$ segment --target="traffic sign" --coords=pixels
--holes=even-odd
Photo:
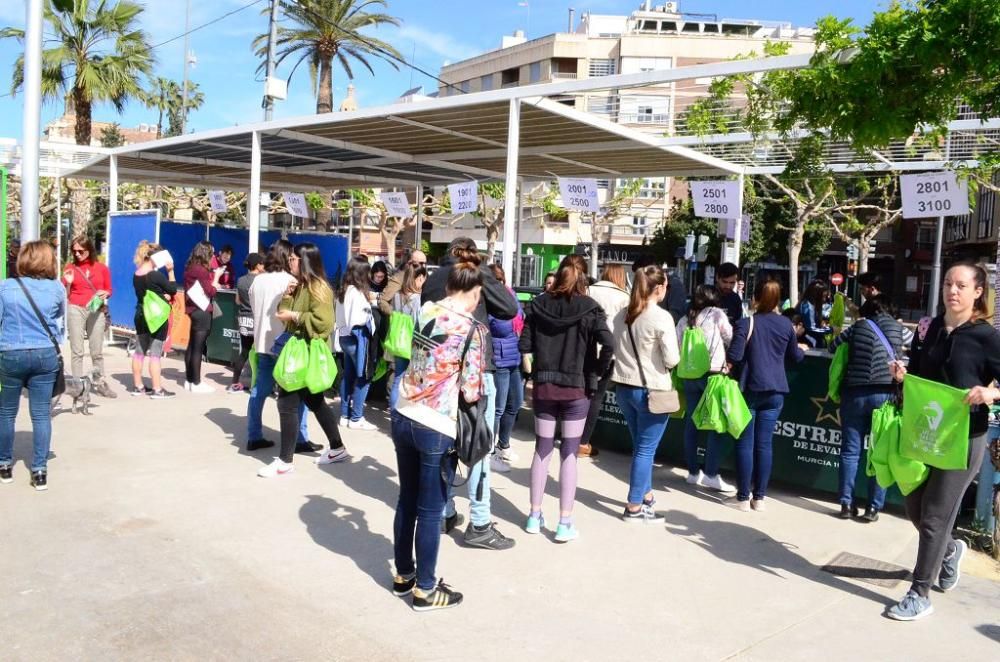
[[[844,283],[844,276],[839,273],[834,273],[831,277],[831,283],[836,287],[838,287]]]

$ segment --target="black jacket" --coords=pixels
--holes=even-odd
[[[519,313],[518,303],[503,284],[498,281],[490,270],[482,266],[480,268],[483,278],[482,292],[479,304],[474,313],[475,319],[486,326],[487,341],[484,347],[489,371],[495,371],[492,348],[492,342],[489,336],[489,315],[501,320],[511,320]],[[436,302],[447,297],[446,288],[448,277],[455,262],[454,258],[448,257],[442,261],[440,266],[425,281],[421,294],[421,303]]]
[[[1000,377],[1000,333],[985,321],[968,322],[948,333],[942,317],[937,317],[931,323],[923,340],[914,338],[908,372],[927,379],[947,384],[960,389],[967,389],[977,386],[988,386]],[[971,410],[970,435],[984,434],[988,428],[988,406],[976,406]]]
[[[867,320],[861,319],[840,334],[831,344],[830,351],[834,352],[838,346],[845,342],[849,343],[847,368],[843,384],[844,387],[884,387],[892,390],[894,382],[889,367],[889,361],[902,355],[903,326],[889,315],[884,313],[872,320],[880,329],[893,349],[895,356],[891,356]]]
[[[614,339],[608,328],[606,316],[599,304],[588,296],[575,296],[570,299],[552,297],[546,292],[534,299],[526,314],[525,324],[519,345],[522,354],[534,354],[533,368],[535,384],[549,383],[562,386],[583,388],[588,396],[595,392],[599,378],[607,373],[613,356]],[[596,349],[600,344],[600,354]]]

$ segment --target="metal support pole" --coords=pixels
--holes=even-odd
[[[186,1],[185,19],[184,52],[182,98],[182,102],[180,123],[181,135],[186,134],[186,125],[188,106],[188,83],[189,49],[190,17],[190,0]]]
[[[109,159],[109,211],[114,212],[119,211],[118,186],[119,185],[117,156],[112,154]]]
[[[524,180],[519,178],[518,185],[515,240],[516,251],[513,263],[513,270],[509,277],[509,283],[512,287],[520,282],[521,262],[521,227],[523,220],[523,208]]]
[[[250,188],[247,200],[247,218],[249,234],[249,242],[248,249],[251,253],[259,251],[261,180],[261,147],[260,132],[252,131]]]
[[[935,317],[941,294],[942,268],[942,258],[944,238],[945,216],[939,216],[937,220],[934,256],[927,311],[929,316]],[[950,131],[946,138],[944,159],[947,163],[950,159],[951,137]]]
[[[518,184],[519,156],[520,112],[520,101],[516,99],[510,99],[505,186],[503,241],[503,259],[502,266],[505,273],[511,274],[514,259],[517,248],[515,239],[516,221],[518,199],[516,189]]]
[[[742,235],[744,196],[745,175],[741,172],[738,177],[739,187],[739,199],[738,214],[735,225],[733,260],[738,267],[741,263]]]
[[[413,251],[421,250],[422,236],[423,208],[424,187],[421,183],[416,186],[416,201],[414,234]]]
[[[40,131],[42,43],[42,0],[27,0],[24,61],[24,113],[22,123],[21,194],[21,244],[40,238],[39,204],[39,153]]]
[[[62,238],[63,234],[62,221],[61,179],[57,174],[56,179],[56,225],[57,229],[56,236],[56,249],[57,273],[62,273],[62,262],[63,258],[62,247]]]
[[[267,47],[265,91],[263,103],[265,121],[269,121],[273,118],[274,99],[267,95],[267,79],[273,77],[275,69],[275,48],[277,37],[277,29],[279,6],[278,0],[271,0],[271,10],[269,24],[269,35]]]

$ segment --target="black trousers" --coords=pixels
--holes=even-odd
[[[233,361],[233,376],[232,385],[240,384],[240,378],[248,360],[249,354],[254,345],[254,335],[240,335],[240,351]]]
[[[604,401],[607,390],[611,380],[611,372],[610,368],[607,373],[598,383],[597,389],[590,401],[590,405],[585,425],[580,441],[580,445],[587,445],[591,443],[591,438],[597,423],[598,417]]]
[[[918,555],[913,574],[913,583],[911,588],[923,597],[928,597],[946,555],[952,553],[955,543],[951,536],[964,494],[978,474],[984,455],[988,435],[984,433],[970,438],[969,444],[970,450],[969,465],[966,470],[942,470],[931,467],[928,479],[918,488],[905,497],[906,513],[919,533]]]
[[[185,353],[185,365],[186,381],[192,384],[200,384],[202,358],[206,350],[207,340],[210,334],[212,323],[212,312],[195,309],[189,316],[191,324],[189,338]]]
[[[277,406],[279,414],[281,445],[280,443],[280,458],[285,462],[292,462],[300,425],[299,412],[300,403],[304,402],[307,408],[314,414],[328,441],[331,449],[344,447],[339,432],[339,418],[337,413],[327,404],[323,394],[311,394],[307,388],[289,392],[279,387],[278,392]]]

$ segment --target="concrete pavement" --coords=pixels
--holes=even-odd
[[[916,533],[903,517],[886,515],[874,526],[836,520],[832,500],[776,489],[766,513],[741,513],[722,506],[713,494],[686,485],[680,469],[657,467],[653,480],[666,526],[633,526],[617,520],[626,493],[629,458],[608,453],[581,463],[576,519],[582,538],[566,546],[553,543],[551,531],[529,537],[521,529],[526,512],[531,430],[519,427],[514,445],[520,458],[511,474],[494,476],[493,513],[502,531],[518,540],[514,550],[499,553],[463,548],[458,534],[443,543],[437,572],[467,597],[462,607],[421,615],[391,594],[392,520],[397,490],[395,463],[385,412],[372,410],[368,418],[384,431],[368,433],[342,429],[354,462],[319,468],[307,456],[296,456],[294,475],[265,481],[255,473],[271,454],[244,452],[246,394],[191,395],[176,387],[184,366],[175,358],[163,361],[175,400],[153,401],[124,394],[128,363],[122,349],[109,349],[107,362],[120,387],[118,400],[97,399],[92,416],[61,414],[55,418],[49,492],[36,494],[27,483],[30,429],[25,402],[17,424],[15,483],[0,486],[0,659],[9,660],[626,660],[631,659],[696,660],[939,659],[946,655],[995,660],[1000,649],[1000,577],[993,562],[980,559],[978,577],[966,573],[958,591],[932,596],[937,613],[922,622],[902,624],[881,617],[882,610],[905,593],[905,581],[890,589],[834,576],[818,569],[843,551],[910,567],[916,554]],[[227,369],[206,364],[206,382],[224,385]],[[277,439],[277,409],[268,403],[264,419],[271,438]],[[553,477],[545,510],[555,518],[558,487]],[[325,442],[313,420],[313,441]]]

